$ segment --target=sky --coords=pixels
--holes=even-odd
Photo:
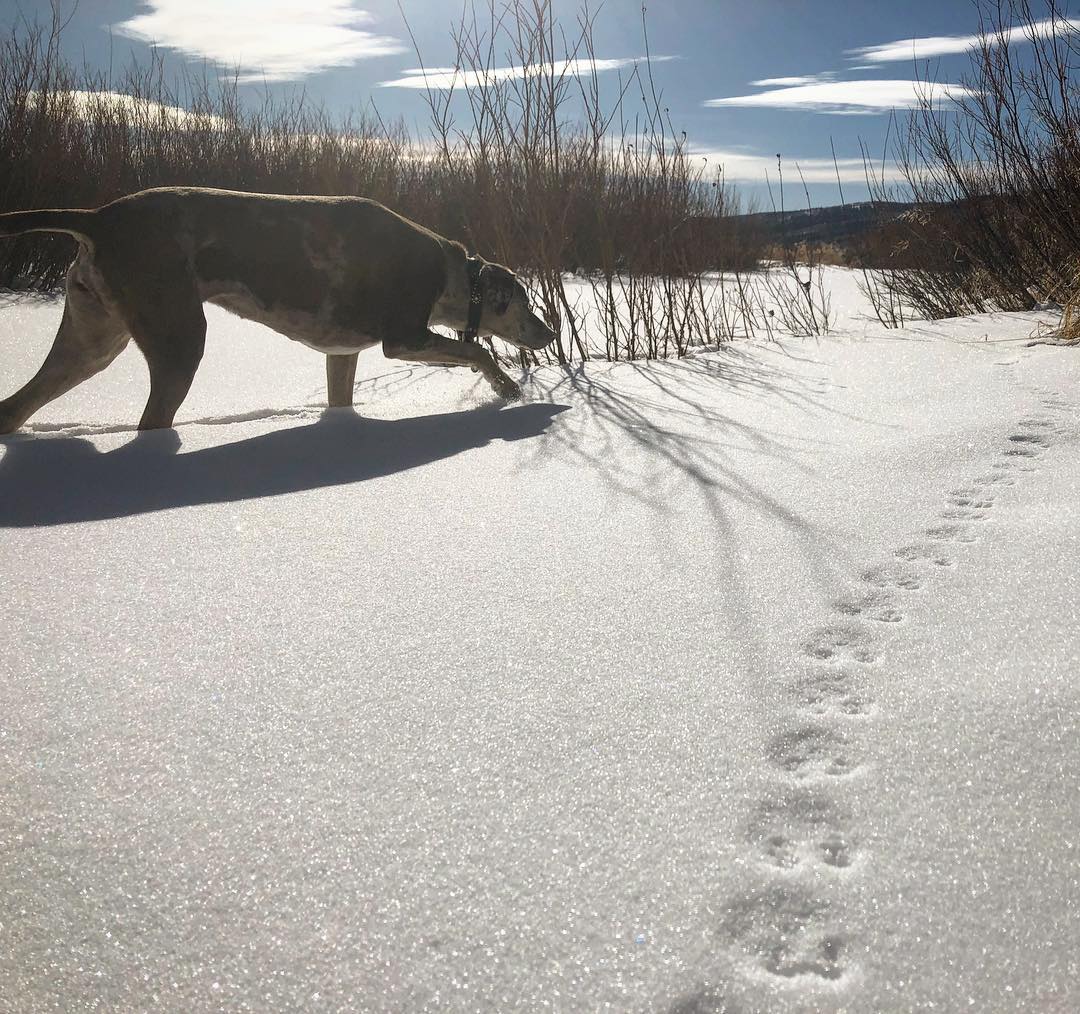
[[[815,206],[841,202],[832,153],[834,148],[847,201],[864,199],[862,146],[882,157],[893,111],[901,114],[915,101],[915,78],[932,78],[941,96],[960,95],[979,14],[973,0],[671,0],[649,3],[645,16],[654,76],[676,131],[686,131],[688,147],[711,168],[722,165],[726,176],[764,210],[777,201],[776,155],[783,157],[788,206],[806,202],[795,166],[801,170]],[[159,47],[171,72],[187,66],[239,76],[242,92],[256,102],[265,89],[276,93],[300,90],[338,116],[374,106],[386,121],[400,117],[421,136],[429,123],[422,85],[458,87],[454,102],[464,111],[468,80],[454,74],[451,26],[460,16],[461,5],[437,0],[377,0],[80,0],[58,0],[69,19],[62,39],[65,55],[94,69],[119,68],[133,59],[147,63],[151,44]],[[606,0],[596,15],[594,32],[597,73],[609,97],[646,52],[639,0]],[[0,0],[0,29],[49,17],[49,3],[39,0]],[[575,32],[581,0],[553,0],[553,9],[570,36]],[[421,75],[414,40],[428,74]],[[511,62],[503,60],[504,74],[516,73]],[[581,60],[570,72],[589,69]]]

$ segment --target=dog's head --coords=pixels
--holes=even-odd
[[[483,304],[479,333],[486,336],[494,335],[520,348],[539,350],[549,344],[555,337],[555,332],[550,328],[531,310],[527,290],[514,273],[504,266],[493,263],[486,263],[481,276]]]

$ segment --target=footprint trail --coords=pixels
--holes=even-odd
[[[861,568],[854,589],[830,602],[830,620],[809,631],[800,643],[801,671],[782,685],[790,706],[784,725],[767,741],[762,760],[771,786],[747,820],[746,840],[754,882],[728,904],[722,932],[735,949],[735,960],[748,979],[775,989],[825,990],[833,994],[854,988],[861,979],[856,943],[844,920],[844,882],[873,863],[860,844],[858,821],[847,799],[851,783],[874,776],[862,753],[862,739],[878,716],[869,678],[887,661],[890,637],[907,623],[906,601],[962,562],[964,547],[992,535],[995,499],[1035,469],[1061,431],[1059,416],[1068,406],[1049,395],[1041,400],[1041,410],[1022,417],[1007,434],[991,468],[942,494],[942,506],[914,541],[898,545],[890,558]]]

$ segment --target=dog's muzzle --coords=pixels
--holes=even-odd
[[[538,351],[550,344],[556,336],[555,331],[548,327],[544,322],[534,315],[532,315],[525,333],[520,339],[513,342],[520,347]]]

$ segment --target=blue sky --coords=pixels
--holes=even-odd
[[[796,161],[803,167],[815,205],[838,203],[829,141],[843,164],[847,200],[866,196],[857,180],[860,139],[875,153],[882,150],[890,111],[911,102],[916,67],[943,85],[960,82],[968,63],[963,47],[978,28],[977,6],[968,0],[867,0],[653,0],[647,12],[651,53],[664,58],[653,67],[673,122],[704,159],[724,164],[727,174],[767,207],[763,174],[782,153],[790,186]],[[246,93],[300,88],[338,114],[375,104],[384,118],[400,117],[424,130],[427,120],[422,91],[414,87],[418,63],[396,0],[81,0],[64,32],[63,49],[70,58],[97,68],[119,67],[133,56],[145,62],[152,41],[161,45],[169,64],[239,68]],[[596,53],[605,87],[613,90],[633,59],[644,54],[640,3],[635,0],[606,0],[595,22]],[[436,0],[401,0],[427,68],[452,68],[453,49],[448,30],[461,6]],[[22,17],[48,19],[49,4],[0,0],[0,27],[9,28]],[[554,9],[572,32],[580,7],[579,0],[554,0]],[[787,204],[805,200],[800,187]]]

